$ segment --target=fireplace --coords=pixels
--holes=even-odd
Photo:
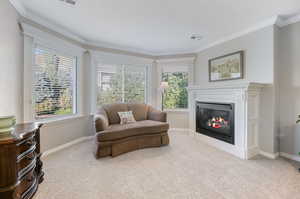
[[[196,104],[196,129],[197,133],[203,134],[212,137],[226,142],[234,145],[234,104],[220,103],[201,102],[197,101]]]

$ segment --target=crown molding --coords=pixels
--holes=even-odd
[[[178,54],[162,55],[156,56],[155,58],[159,60],[167,60],[186,58],[190,58],[194,59],[197,55],[196,53],[185,53],[183,52],[182,54]]]
[[[166,59],[167,58],[157,58],[156,61],[158,64],[176,63],[179,63],[194,64],[194,62],[196,58],[196,56],[184,57],[180,56],[182,57],[174,57]]]
[[[141,54],[145,56],[149,56],[154,57],[155,55],[155,53],[150,51],[145,50],[132,47],[128,46],[117,45],[112,43],[105,42],[93,41],[87,40],[85,43],[86,45],[91,46],[97,47],[99,48],[115,50],[121,51],[125,51],[138,54]]]
[[[281,28],[286,26],[292,24],[299,22],[300,22],[300,14],[293,16],[286,19],[282,18],[283,17],[278,17],[278,19],[276,25]]]
[[[27,11],[25,7],[23,5],[19,0],[9,0],[9,1],[12,5],[17,11],[21,16],[26,17],[27,13]]]
[[[204,51],[205,50],[210,48],[221,44],[229,41],[240,37],[248,34],[273,25],[276,24],[278,17],[277,15],[259,23],[244,30],[239,32],[237,32],[226,37],[220,39],[205,46],[196,50],[195,53]]]
[[[60,38],[46,31],[42,30],[39,28],[25,22],[21,22],[22,30],[23,30],[23,34],[32,38],[33,38],[34,42],[35,43],[46,46],[53,49],[58,48],[67,54],[71,53],[71,55],[77,55],[79,56],[83,54],[83,53],[87,51],[79,45],[67,41],[63,38]]]
[[[185,51],[174,53],[169,53],[168,55],[161,53],[156,53],[131,47],[105,43],[106,42],[98,42],[90,41],[63,27],[59,25],[52,23],[48,20],[41,17],[31,12],[28,12],[21,2],[20,0],[8,0],[18,12],[21,16],[49,29],[50,30],[58,33],[66,37],[74,40],[88,47],[92,47],[92,50],[106,51],[106,50],[117,53],[122,54],[128,54],[136,56],[139,56],[156,59],[163,59],[171,57],[175,57],[179,56],[183,57],[190,54],[196,54],[210,48],[240,37],[259,30],[269,26],[276,25],[279,27],[283,27],[300,21],[300,14],[294,16],[286,19],[282,17],[278,16],[274,16],[268,19],[246,29],[232,34],[226,37],[224,37],[218,40],[200,48],[189,52]]]
[[[81,43],[86,43],[86,40],[80,36],[73,32],[68,30],[65,28],[57,24],[52,23],[48,20],[31,12],[27,12],[26,14],[26,18],[32,21],[49,29],[67,37]]]

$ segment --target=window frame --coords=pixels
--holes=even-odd
[[[164,111],[171,112],[186,112],[188,111],[190,102],[189,101],[189,97],[187,93],[187,107],[185,108],[164,108]],[[188,87],[189,85],[190,87],[189,82],[190,75],[188,71],[181,71],[167,72],[163,72],[162,70],[161,75],[161,77],[160,84],[163,80],[163,74],[166,73],[187,73],[188,83]],[[162,101],[161,103],[163,103]],[[187,90],[187,87],[186,88]]]
[[[77,55],[73,55],[57,48],[56,49],[50,48],[52,47],[47,47],[42,44],[35,42],[37,43],[33,43],[32,54],[32,68],[35,64],[36,66],[35,59],[35,49],[39,47],[53,54],[55,54],[68,57],[73,57],[74,61],[72,68],[72,86],[73,91],[72,102],[73,100],[72,107],[72,112],[74,113],[63,115],[55,115],[45,118],[38,118],[36,113],[35,110],[35,103],[32,99],[32,106],[34,117],[34,121],[45,121],[58,120],[60,119],[72,117],[78,115],[78,105],[77,101],[78,97],[78,78],[77,80],[78,74],[78,57]],[[32,69],[32,80],[33,78],[34,72]],[[34,87],[33,83],[32,85],[32,89]]]
[[[141,64],[118,64],[118,67],[121,67],[122,72],[122,76],[124,75],[126,66],[133,67],[141,67],[144,69],[145,75],[145,79],[144,96],[144,101],[143,103],[147,104],[149,101],[149,68],[150,66],[146,64],[145,65]],[[98,79],[98,74],[107,73],[111,73],[113,72],[100,71],[97,69],[100,65],[101,68],[101,62],[95,62],[97,73],[96,71],[97,78],[96,76],[97,81],[96,86],[96,99],[98,95],[98,86],[99,84]],[[122,102],[119,103],[125,103],[125,97],[124,99],[125,91],[125,85],[123,85],[123,86],[122,91],[123,89],[122,96]],[[99,108],[99,106],[97,103],[97,98],[95,103],[96,108]],[[123,84],[124,84],[124,77],[123,78]],[[111,64],[112,66],[117,64]],[[102,82],[101,85],[102,87]],[[109,65],[108,63],[107,65]]]
[[[157,60],[157,64],[158,70],[157,68],[158,74],[158,85],[159,87],[163,79],[163,73],[166,72],[187,72],[188,74],[188,87],[192,86],[194,82],[194,68],[196,57],[194,56],[190,56],[192,57],[184,57],[180,58],[168,59]],[[165,109],[163,110],[166,112],[171,112],[184,113],[189,112],[189,110],[191,106],[191,102],[189,96],[189,92],[187,96],[188,98],[188,107],[186,108]],[[159,89],[157,100],[158,100],[158,107],[162,107],[162,93]],[[166,68],[172,68],[171,71],[167,71]]]
[[[86,51],[86,50],[70,42],[48,33],[40,30],[35,27],[31,25],[26,23],[22,23],[24,39],[24,76],[23,83],[24,81],[23,92],[23,105],[24,109],[23,113],[23,122],[37,122],[50,123],[58,121],[62,121],[67,119],[78,118],[83,116],[83,105],[82,107],[83,97],[80,95],[83,91],[82,81],[82,77],[81,73],[83,72],[82,63],[82,57]],[[63,115],[40,119],[35,119],[35,112],[34,105],[32,97],[33,85],[33,64],[35,64],[35,55],[34,51],[36,46],[41,46],[45,48],[45,49],[49,49],[63,55],[70,57],[76,57],[76,67],[73,71],[74,80],[73,87],[74,85],[73,102],[73,108],[75,105],[76,113],[69,115]]]

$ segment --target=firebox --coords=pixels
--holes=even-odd
[[[196,130],[198,133],[206,135],[226,142],[234,145],[234,104],[223,103],[219,103],[201,102],[197,101],[196,104]]]

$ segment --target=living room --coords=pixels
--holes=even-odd
[[[266,0],[244,1],[233,0],[227,1],[140,1],[134,0],[117,2],[104,0],[83,1],[79,0],[3,0],[0,4],[1,27],[0,74],[0,155],[0,199],[97,198],[260,198],[298,198],[300,193],[300,153],[300,127],[297,123],[300,107],[299,77],[300,27],[300,2],[295,0],[277,1]]]

